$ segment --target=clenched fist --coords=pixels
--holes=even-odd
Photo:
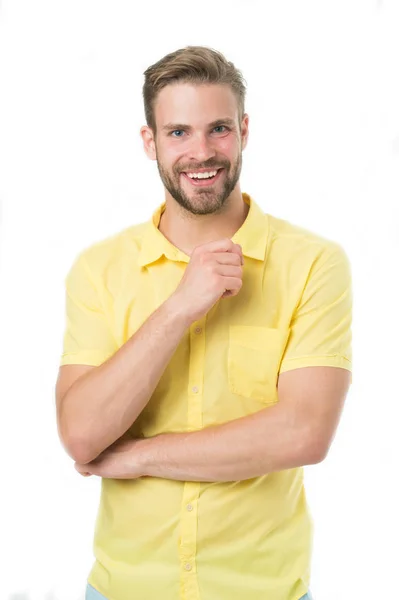
[[[237,295],[242,285],[243,264],[244,264],[241,246],[233,242],[228,238],[204,244],[195,248],[181,281],[173,295],[179,302],[180,308],[187,312],[189,319],[193,322],[204,316],[214,305],[219,299]]]

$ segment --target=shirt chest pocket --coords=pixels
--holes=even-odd
[[[280,329],[256,326],[230,326],[229,331],[228,360],[227,370],[228,378],[228,384],[230,391],[241,396],[258,400],[267,404],[276,402],[276,385],[280,363],[284,350],[288,333]]]

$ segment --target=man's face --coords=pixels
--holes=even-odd
[[[195,85],[186,83],[167,85],[159,94],[155,103],[155,114],[157,129],[155,140],[156,158],[161,179],[169,194],[184,208],[193,214],[210,214],[218,211],[223,207],[239,180],[242,162],[242,150],[246,143],[248,116],[244,117],[241,124],[238,119],[238,107],[236,98],[229,86],[210,84]]]

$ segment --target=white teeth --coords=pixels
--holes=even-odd
[[[186,173],[188,177],[192,178],[193,179],[204,179],[213,177],[217,174],[217,170],[211,172],[197,173]]]

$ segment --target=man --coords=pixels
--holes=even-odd
[[[157,163],[166,198],[148,222],[130,227],[83,250],[66,277],[67,324],[56,392],[58,428],[61,440],[80,474],[102,476],[102,489],[94,542],[95,562],[88,579],[87,598],[117,600],[296,600],[309,598],[312,527],[303,482],[303,466],[323,461],[331,444],[351,379],[351,276],[346,252],[336,243],[263,212],[250,196],[240,191],[241,156],[248,139],[248,116],[244,111],[245,87],[240,72],[219,53],[205,47],[188,47],[169,54],[146,70],[143,92],[147,125],[141,131],[145,153]]]

